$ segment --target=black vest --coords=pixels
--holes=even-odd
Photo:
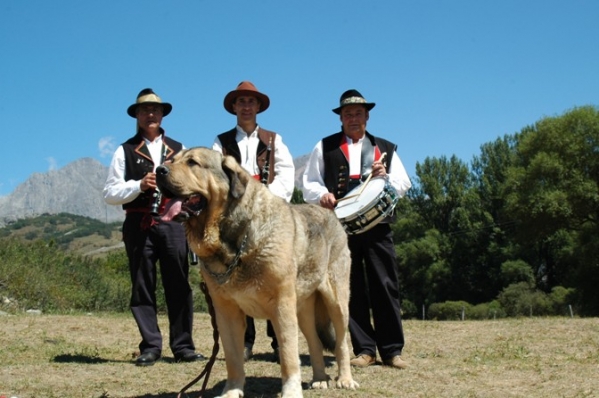
[[[274,165],[275,143],[276,133],[260,128],[259,127],[258,132],[259,143],[257,148],[256,159],[261,179],[265,170],[265,166],[268,166],[268,176],[267,183],[270,184],[274,179]],[[229,155],[233,157],[241,164],[241,156],[239,147],[236,139],[237,129],[233,127],[233,129],[219,135],[218,136],[222,146],[223,155]],[[271,148],[267,164],[267,150],[270,141]]]
[[[125,181],[134,180],[141,180],[145,174],[153,172],[155,166],[142,134],[139,133],[122,144],[125,155]],[[153,190],[149,190],[141,193],[136,199],[129,203],[123,204],[123,209],[150,209],[153,201]],[[165,149],[163,162],[170,159],[183,148],[182,144],[164,135],[164,131],[161,129],[163,144]]]
[[[324,182],[329,192],[334,193],[336,200],[344,197],[351,189],[350,185],[349,162],[340,147],[346,140],[344,132],[339,132],[323,139],[322,144],[324,168]],[[387,153],[386,162],[386,171],[391,167],[392,155],[396,149],[396,145],[386,140],[373,136],[367,132],[362,145],[361,166],[361,179],[364,180],[371,172],[372,161],[374,160],[374,146],[379,148],[380,153]]]

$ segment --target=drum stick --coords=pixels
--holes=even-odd
[[[342,201],[345,200],[356,197],[360,196],[361,194],[372,177],[373,173],[371,172],[365,181],[362,185],[358,192],[352,195],[348,196],[342,198],[337,200],[337,204]],[[387,154],[386,152],[383,152],[379,160],[382,163]]]

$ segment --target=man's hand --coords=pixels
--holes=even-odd
[[[375,161],[372,166],[372,177],[384,176],[387,174],[386,171],[384,164],[380,161]]]
[[[325,208],[333,210],[336,204],[336,200],[334,194],[330,193],[326,193],[321,197],[320,201],[320,205]]]
[[[156,181],[156,174],[154,173],[147,173],[142,179],[140,183],[140,189],[144,192],[149,189],[153,189],[157,188]]]

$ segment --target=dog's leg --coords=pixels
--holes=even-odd
[[[294,285],[281,287],[281,291],[287,292],[288,296],[283,298],[279,298],[279,302],[277,310],[270,320],[273,325],[279,344],[279,349],[282,383],[282,398],[299,398],[303,397],[301,382],[301,377],[298,346],[299,342],[298,324],[297,317],[297,306]]]
[[[323,351],[323,345],[318,335],[316,328],[316,320],[314,315],[315,299],[315,295],[311,295],[308,299],[301,303],[301,307],[298,313],[298,320],[300,328],[307,341],[313,374],[311,382],[311,388],[316,389],[328,389],[328,384],[330,377],[326,374]]]
[[[245,315],[237,305],[232,302],[213,297],[218,328],[224,350],[227,373],[227,380],[221,396],[218,398],[240,398],[244,395],[243,391],[245,380],[243,350],[243,337],[245,329]]]
[[[332,321],[336,336],[335,355],[337,361],[338,371],[338,376],[336,383],[336,388],[353,389],[359,388],[359,384],[353,380],[350,363],[350,355],[347,340],[347,335],[349,316],[349,294],[345,294],[347,289],[334,289],[327,294],[323,294],[324,301]]]

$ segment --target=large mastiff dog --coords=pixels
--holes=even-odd
[[[157,168],[157,182],[162,194],[172,198],[163,218],[185,221],[187,237],[191,248],[201,260],[201,272],[214,304],[217,324],[224,349],[228,377],[222,395],[227,398],[242,398],[245,379],[243,349],[246,314],[256,318],[266,318],[271,320],[279,342],[283,398],[302,397],[302,390],[298,346],[298,325],[306,338],[313,370],[312,388],[326,389],[330,379],[325,372],[323,348],[334,349],[338,367],[337,388],[353,389],[358,387],[351,374],[347,340],[350,258],[346,234],[333,212],[314,205],[291,205],[270,193],[269,189],[251,177],[233,158],[206,148],[193,148],[177,154],[172,163]]]

